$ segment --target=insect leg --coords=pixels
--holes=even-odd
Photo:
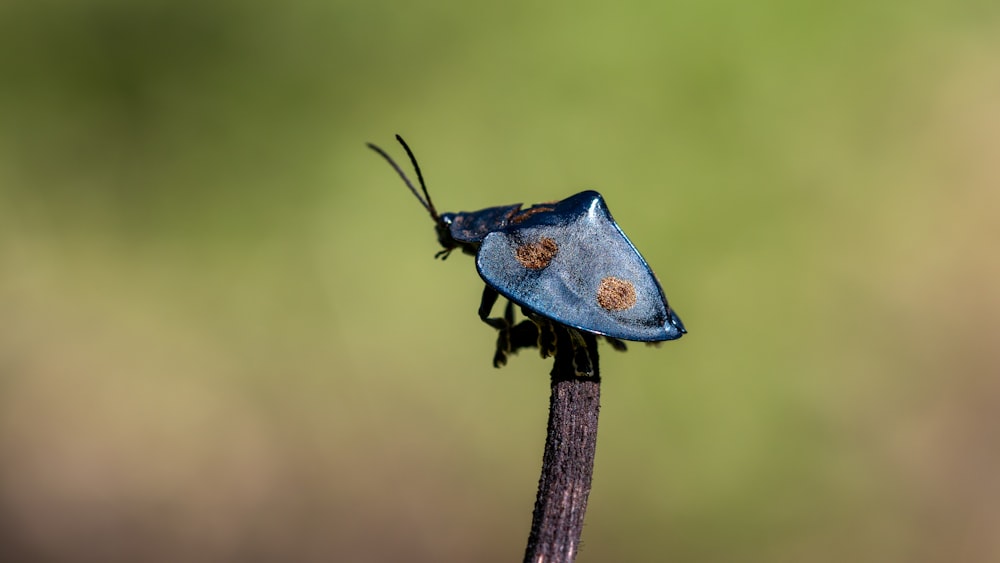
[[[582,332],[569,327],[561,326],[559,330],[567,335],[565,342],[560,344],[556,354],[556,363],[564,362],[564,367],[571,368],[576,377],[599,377],[598,368],[598,356],[596,336],[590,333]]]
[[[607,336],[602,336],[614,350],[621,352],[627,351],[627,347],[624,341],[619,339]]]
[[[504,318],[484,319],[498,330],[495,353],[493,361],[494,368],[498,368],[506,364],[508,354],[512,352],[511,337],[511,331],[513,323],[513,309],[512,305],[509,301],[505,309],[505,313]]]
[[[511,338],[511,329],[514,323],[514,314],[512,304],[508,303],[503,317],[488,317],[500,294],[488,285],[485,285],[478,313],[482,321],[494,328],[498,331],[495,354],[493,360],[493,365],[498,368],[506,364],[508,354],[512,351]]]
[[[509,326],[505,319],[497,317],[491,318],[488,316],[499,297],[499,293],[488,285],[485,285],[478,313],[482,321],[495,328],[500,330]]]
[[[513,302],[508,301],[502,317],[488,317],[500,294],[489,286],[485,286],[479,311],[480,318],[498,331],[495,354],[493,361],[494,367],[500,367],[506,364],[508,356],[523,348],[537,347],[539,343],[539,327],[534,321],[527,319],[515,324],[515,314]]]
[[[510,335],[510,352],[515,353],[520,349],[537,347],[539,343],[539,326],[531,320],[524,320],[511,328]]]

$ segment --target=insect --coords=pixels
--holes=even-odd
[[[625,350],[624,340],[654,343],[677,339],[687,332],[676,312],[669,306],[664,292],[649,266],[613,219],[602,196],[595,191],[584,191],[557,202],[537,204],[522,210],[522,204],[493,207],[471,212],[438,213],[432,202],[414,153],[400,136],[396,135],[416,171],[423,197],[396,162],[385,151],[371,143],[366,144],[391,165],[434,220],[438,241],[443,248],[435,256],[445,260],[455,248],[475,256],[478,273],[486,283],[478,313],[482,320],[499,331],[493,365],[500,368],[517,349],[537,346],[544,357],[555,353],[557,334],[567,334],[582,347],[580,331],[604,337],[616,349]],[[509,300],[503,317],[493,318],[489,316],[500,294]],[[513,304],[517,304],[528,319],[515,325]],[[587,375],[589,361],[584,357],[577,362],[579,373]]]

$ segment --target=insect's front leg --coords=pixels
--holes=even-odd
[[[486,285],[481,299],[481,303],[478,312],[480,319],[487,324],[499,330],[509,328],[509,324],[506,318],[497,317],[491,318],[488,316],[499,297],[499,293],[488,285]],[[510,310],[511,321],[514,313]]]
[[[479,316],[484,322],[498,330],[498,334],[493,362],[494,367],[498,368],[506,364],[508,355],[517,352],[520,348],[533,347],[538,345],[539,330],[536,324],[530,320],[525,320],[515,325],[514,307],[512,302],[508,301],[503,317],[488,317],[499,296],[499,292],[487,285],[484,290],[479,310]]]

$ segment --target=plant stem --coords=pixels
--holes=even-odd
[[[570,328],[559,327],[554,365],[552,371],[549,419],[541,473],[531,529],[524,560],[531,563],[569,563],[576,558],[592,479],[596,444],[600,394],[600,381],[596,337],[588,333],[578,333],[585,348],[574,347]],[[581,352],[589,356],[591,375],[581,376],[578,372]]]

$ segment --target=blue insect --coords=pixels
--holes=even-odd
[[[435,221],[438,240],[443,249],[435,255],[444,259],[455,249],[475,256],[477,269],[486,284],[479,311],[482,320],[499,331],[494,366],[506,364],[507,355],[525,347],[539,347],[543,356],[554,355],[558,329],[568,326],[571,339],[583,341],[577,330],[604,337],[616,349],[625,350],[624,340],[656,343],[680,338],[687,330],[670,305],[654,273],[611,216],[602,196],[595,191],[584,191],[558,202],[537,204],[522,210],[521,203],[467,212],[439,214],[434,207],[414,155],[403,139],[397,135],[417,174],[423,194],[419,193],[400,167],[385,151],[370,142],[367,146],[382,156],[395,170]],[[503,318],[488,317],[500,294],[509,301]],[[515,325],[513,307],[516,302],[528,319]],[[587,375],[589,361],[585,357],[578,362],[580,374]]]

